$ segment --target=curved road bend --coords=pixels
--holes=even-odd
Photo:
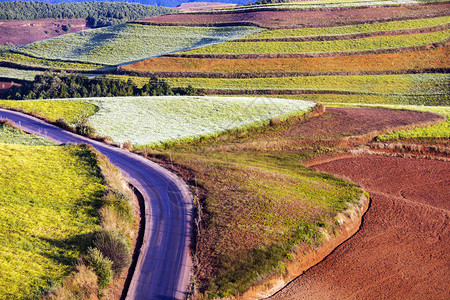
[[[136,269],[130,284],[127,299],[184,299],[189,282],[189,277],[192,265],[189,249],[193,208],[191,196],[184,182],[176,176],[158,165],[138,155],[76,135],[33,117],[17,112],[0,109],[0,119],[6,119],[11,121],[24,131],[44,137],[59,143],[84,143],[92,145],[122,171],[127,180],[139,190],[143,196],[145,205],[145,227],[143,245],[137,263]]]

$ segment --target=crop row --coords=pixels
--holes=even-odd
[[[445,17],[427,18],[398,21],[384,22],[379,22],[368,24],[362,24],[346,26],[330,27],[306,28],[284,29],[273,29],[266,30],[246,36],[244,39],[263,39],[286,38],[304,37],[323,36],[330,36],[351,34],[360,33],[373,33],[378,32],[399,30],[416,29],[431,27],[442,25],[446,25],[450,23],[450,16],[443,16]]]
[[[389,49],[404,48],[422,46],[435,43],[439,43],[447,41],[450,35],[450,30],[437,31],[439,32],[393,36],[383,36],[346,40],[322,41],[300,42],[231,42],[204,47],[188,51],[181,53],[186,55],[197,54],[234,54],[284,54],[307,53],[342,52],[350,52],[367,51],[383,49]]]
[[[42,58],[85,62],[109,65],[115,65],[184,50],[227,41],[261,30],[255,27],[197,28],[181,27],[147,26],[136,24],[123,24],[114,26],[69,34],[23,46],[15,50],[21,53]]]
[[[241,22],[249,23],[268,28],[287,28],[335,26],[388,21],[423,18],[436,16],[445,16],[449,14],[449,8],[446,2],[426,5],[422,4],[410,5],[406,7],[398,6],[382,6],[368,7],[317,9],[288,9],[288,7],[278,10],[276,5],[275,9],[259,8],[245,8],[242,10],[236,9],[225,11],[220,10],[210,13],[205,12],[165,15],[142,20],[142,22],[147,24],[197,26],[214,26],[226,24],[235,24]]]
[[[450,98],[445,94],[415,95],[396,95],[376,94],[378,95],[370,94],[301,94],[299,95],[277,95],[277,98],[292,99],[311,101],[331,105],[345,105],[353,104],[358,105],[363,103],[369,105],[409,105],[432,106],[450,106]],[[268,97],[268,94],[257,95],[259,96]],[[237,96],[244,96],[242,94]]]
[[[239,12],[248,11],[252,11],[262,9],[280,10],[291,9],[332,9],[360,7],[381,6],[399,6],[416,4],[419,2],[412,0],[366,0],[362,1],[346,0],[316,0],[314,1],[305,1],[289,2],[264,4],[240,7],[222,9],[221,11]],[[421,1],[424,3],[434,3],[445,2],[448,0],[432,0],[428,1]],[[215,11],[208,11],[211,13],[215,13]],[[206,11],[202,11],[203,14]]]
[[[166,79],[171,86],[184,87],[191,85],[197,88],[208,89],[243,90],[283,90],[328,91],[359,93],[388,94],[447,94],[449,86],[448,82],[450,75],[444,74],[410,74],[408,75],[360,75],[338,76],[316,76],[294,77],[264,78],[170,78]]]
[[[227,59],[213,58],[197,58],[164,56],[145,60],[121,67],[121,69],[128,71],[147,72],[160,73],[160,74],[173,72],[190,73],[208,73],[210,77],[213,73],[226,75],[227,74],[249,74],[250,78],[253,74],[275,73],[296,73],[345,72],[389,71],[412,70],[437,69],[447,68],[450,64],[450,59],[448,47],[440,47],[428,50],[407,52],[401,53],[393,53],[365,55],[354,55],[335,57],[286,58],[235,59],[231,60]]]
[[[86,63],[72,62],[68,62],[52,60],[37,58],[17,53],[11,52],[4,52],[0,54],[0,62],[13,63],[25,66],[44,68],[48,68],[66,70],[96,70],[105,66],[103,65]]]

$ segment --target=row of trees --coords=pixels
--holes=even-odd
[[[135,83],[131,80],[126,81],[101,77],[90,79],[84,75],[68,75],[48,72],[42,75],[37,75],[34,81],[25,83],[20,86],[13,86],[3,97],[10,99],[20,100],[35,99],[70,98],[101,97],[130,96],[152,96],[175,95],[195,95],[199,92],[191,86],[184,88],[172,88],[165,80],[152,76],[149,80],[142,88],[137,87]]]
[[[51,4],[43,2],[27,1],[15,1],[11,2],[0,2],[0,20],[30,20],[50,18],[64,19],[75,18],[88,20],[89,26],[96,27],[107,26],[126,22],[130,20],[134,20],[169,13],[173,11],[169,8],[144,5],[133,3],[105,2],[85,2],[69,3]]]

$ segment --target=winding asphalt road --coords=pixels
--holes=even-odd
[[[192,265],[192,261],[189,252],[189,247],[192,228],[193,209],[192,198],[185,183],[176,176],[158,165],[144,158],[130,152],[79,136],[71,133],[33,117],[17,112],[0,109],[0,119],[10,120],[24,131],[44,137],[58,143],[83,143],[90,144],[107,157],[116,166],[120,169],[128,181],[139,190],[143,196],[145,205],[145,226],[143,243],[127,295],[127,299],[185,299]]]

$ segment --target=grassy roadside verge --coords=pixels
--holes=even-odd
[[[118,278],[125,267],[131,242],[136,230],[128,193],[118,172],[102,157],[97,154],[89,146],[53,146],[44,140],[25,134],[4,124],[0,128],[0,153],[2,164],[0,164],[0,184],[2,188],[0,192],[1,211],[0,222],[3,226],[0,235],[2,239],[0,261],[2,271],[0,277],[0,298],[35,299],[47,293],[46,299],[58,299],[62,297],[86,299],[96,296],[100,291],[107,293],[105,289],[114,276]],[[122,241],[124,267],[114,269],[117,263],[103,252],[100,243],[103,236],[113,236]],[[109,268],[109,273],[100,272],[99,262]],[[95,247],[100,250],[95,258],[90,247]]]
[[[198,235],[195,253],[196,268],[195,277],[198,291],[209,297],[225,297],[242,294],[251,286],[273,275],[283,274],[294,250],[299,245],[311,247],[321,244],[324,231],[334,231],[337,225],[333,219],[336,215],[358,200],[363,192],[357,185],[330,175],[317,172],[302,166],[302,162],[328,149],[311,150],[293,146],[289,149],[279,149],[263,142],[265,137],[275,135],[286,130],[288,122],[258,128],[253,132],[231,134],[224,138],[177,144],[165,149],[140,149],[141,153],[177,172],[196,190],[198,198],[196,203],[199,210],[197,222],[198,228]],[[244,150],[246,145],[253,145],[252,150]],[[286,140],[281,138],[277,141],[281,146]]]

